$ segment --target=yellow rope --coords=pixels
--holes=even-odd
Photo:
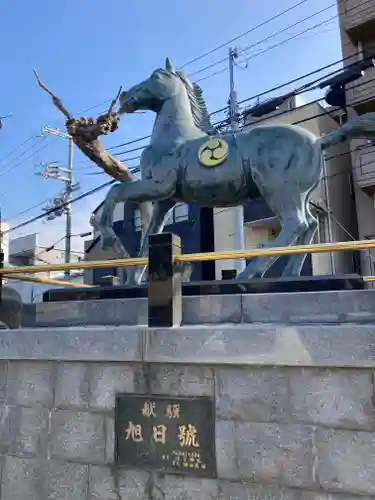
[[[229,251],[176,255],[174,258],[175,262],[185,262],[205,261],[248,258],[266,256],[290,255],[307,253],[311,254],[331,252],[363,250],[366,249],[375,248],[375,240],[363,240],[361,241],[354,241],[294,246],[285,247],[263,248],[259,248],[236,251]],[[48,265],[43,265],[12,267],[5,267],[0,270],[0,274],[5,275],[9,274],[13,275],[18,274],[43,272],[102,268],[115,267],[124,267],[144,265],[148,265],[148,257],[143,258],[132,258],[94,261],[87,261],[76,263]]]
[[[46,278],[34,276],[20,275],[16,274],[16,275],[7,274],[5,277],[6,279],[33,282],[41,284],[47,284],[56,285],[64,287],[79,288],[92,288],[92,285],[82,284],[73,283],[73,282],[62,281],[50,278]]]

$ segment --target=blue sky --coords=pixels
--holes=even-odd
[[[0,101],[0,116],[12,113],[12,117],[4,121],[4,127],[0,132],[0,158],[1,204],[3,216],[13,225],[39,213],[41,206],[17,218],[22,211],[58,193],[62,184],[34,175],[39,161],[60,161],[63,165],[67,158],[67,145],[64,139],[50,137],[31,139],[21,148],[23,142],[39,133],[44,125],[64,129],[64,119],[53,106],[49,97],[37,87],[32,71],[35,67],[45,83],[61,97],[65,106],[74,113],[98,104],[88,115],[103,111],[107,105],[99,104],[112,98],[120,85],[127,88],[147,77],[154,69],[164,64],[165,57],[169,56],[177,67],[253,27],[289,7],[298,4],[297,0],[267,0],[258,3],[247,0],[216,1],[180,0],[160,0],[156,2],[127,2],[123,0],[91,1],[64,0],[60,2],[40,0],[18,2],[2,0],[0,7],[1,30],[0,35],[1,58]],[[246,69],[236,69],[235,78],[239,99],[244,99],[339,59],[341,51],[337,21],[331,21],[265,53],[256,54],[335,15],[335,6],[282,34],[243,53],[243,57],[249,57]],[[239,39],[235,44],[242,49],[332,4],[334,0],[307,0],[304,4],[265,26]],[[228,72],[212,75],[228,66],[225,62],[194,75],[194,80],[205,78],[201,82],[210,112],[223,107],[228,99]],[[153,114],[124,116],[120,129],[104,141],[109,147],[149,134],[153,121]],[[76,150],[74,166],[83,191],[107,181],[107,175],[87,175],[99,170]],[[74,227],[76,232],[85,230],[90,212],[104,196],[104,192],[73,207]],[[50,223],[36,224],[22,230],[23,234],[36,230],[41,232],[46,244],[51,244],[63,234],[63,220],[59,219]],[[189,75],[227,56],[228,45],[184,68]],[[137,161],[132,159],[128,165],[136,165]],[[15,153],[6,157],[16,147]],[[136,145],[118,150],[130,149]]]

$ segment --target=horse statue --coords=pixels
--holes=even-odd
[[[274,247],[307,244],[312,242],[318,223],[309,206],[312,194],[322,178],[323,166],[323,151],[330,146],[353,137],[375,137],[375,114],[362,115],[325,136],[319,137],[298,126],[279,124],[266,124],[236,132],[218,133],[211,124],[206,104],[199,86],[190,82],[183,73],[174,69],[168,58],[164,69],[156,69],[148,79],[121,93],[119,114],[132,113],[141,110],[150,110],[157,113],[149,145],[143,150],[140,161],[141,179],[119,182],[111,187],[105,199],[101,216],[98,223],[104,249],[119,243],[112,228],[114,208],[118,202],[131,201],[150,208],[150,219],[147,229],[143,234],[139,256],[148,256],[148,235],[162,232],[170,213],[177,202],[192,203],[207,207],[229,207],[244,204],[252,199],[262,196],[280,221],[281,230],[278,236],[262,247]],[[254,257],[236,279],[250,279],[262,276],[279,257],[275,256]],[[290,255],[283,271],[284,276],[299,276],[307,254]],[[129,269],[127,284],[140,284],[146,266]]]

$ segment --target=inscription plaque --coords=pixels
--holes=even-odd
[[[212,399],[207,397],[173,397],[154,395],[118,394],[116,398],[116,415],[115,424],[116,442],[115,459],[117,464],[157,470],[165,472],[204,477],[216,477],[215,438],[215,425],[214,404]]]

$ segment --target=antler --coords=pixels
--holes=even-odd
[[[0,116],[0,129],[2,129],[3,125],[3,120],[12,116],[12,113],[9,114],[4,116]]]
[[[64,106],[61,100],[43,83],[35,69],[33,69],[34,74],[40,87],[50,95],[56,107],[65,115],[68,120],[72,119],[72,115],[69,112]]]
[[[122,89],[120,88],[115,98],[111,102],[108,112],[96,118],[74,118],[72,114],[66,109],[62,102],[41,80],[37,72],[33,70],[39,86],[52,97],[53,102],[58,109],[64,114],[67,119],[66,125],[69,134],[73,139],[78,148],[91,160],[113,178],[120,181],[132,181],[133,177],[130,171],[120,160],[106,152],[99,140],[100,135],[105,135],[116,130],[118,123],[119,117],[117,113],[113,113],[113,108],[118,100]]]
[[[122,91],[122,87],[121,85],[116,96],[112,101],[108,110],[107,114],[110,115],[112,112],[113,108],[117,102],[119,98]]]

